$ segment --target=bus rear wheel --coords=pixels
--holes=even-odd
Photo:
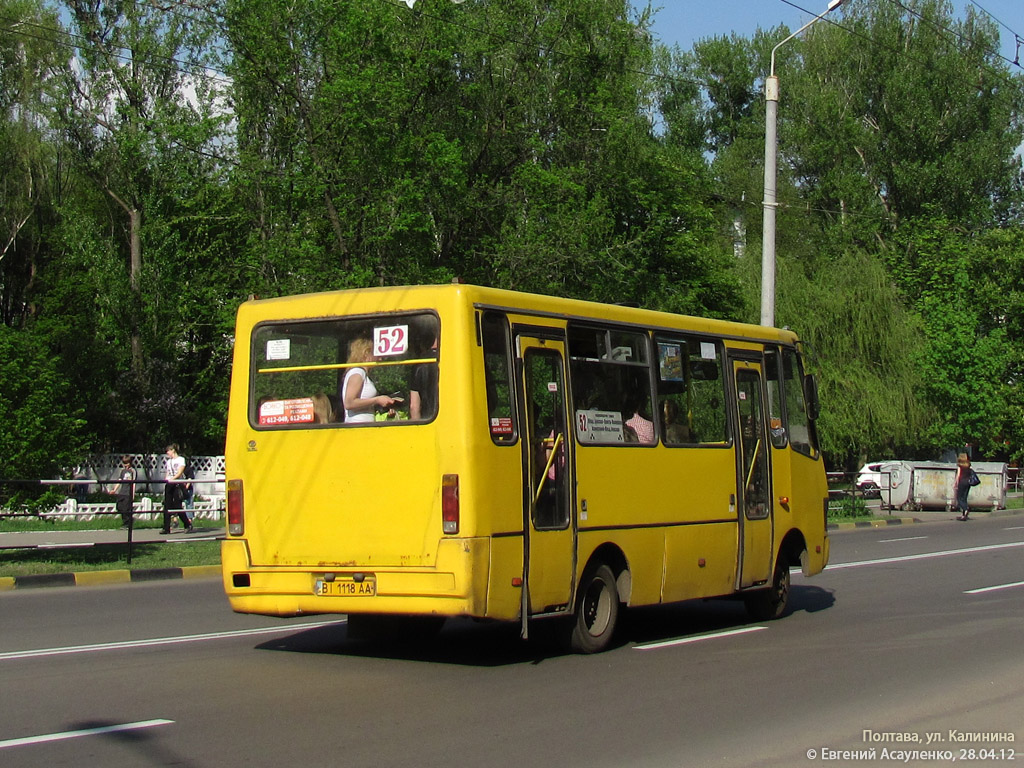
[[[780,553],[776,563],[771,586],[767,589],[761,590],[747,594],[744,599],[747,612],[754,621],[766,621],[776,619],[783,615],[787,607],[790,588],[790,569],[789,562],[786,556]]]
[[[606,649],[612,640],[617,623],[620,605],[615,576],[607,565],[602,564],[593,569],[588,569],[581,584],[569,639],[570,650],[579,653],[595,653]]]

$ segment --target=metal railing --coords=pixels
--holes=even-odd
[[[77,478],[72,479],[45,479],[36,481],[18,480],[0,481],[0,485],[43,486],[65,487],[78,490],[95,486],[99,488],[121,484],[131,484],[133,502],[126,521],[126,558],[129,565],[132,561],[133,533],[136,520],[152,520],[181,512],[191,512],[197,515],[218,520],[225,515],[225,497],[223,493],[197,495],[190,507],[165,511],[163,503],[145,495],[140,497],[136,495],[136,488],[156,484],[147,479],[123,482],[115,478],[105,480]],[[47,508],[32,511],[0,508],[0,518],[27,518],[46,519],[67,518],[78,520],[91,520],[108,515],[122,515],[117,506],[117,498],[112,496],[111,501],[95,502],[80,502],[76,496],[67,496],[64,501]],[[225,481],[205,479],[201,481],[190,479],[161,480],[159,484],[162,489],[168,484],[186,485],[192,484],[195,489],[200,483],[206,488],[218,488],[223,491]],[[25,548],[21,546],[0,548],[0,549]]]

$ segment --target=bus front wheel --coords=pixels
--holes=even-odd
[[[579,653],[597,653],[607,648],[612,639],[618,618],[620,604],[614,573],[607,565],[602,564],[596,568],[588,570],[581,584],[569,639],[569,645],[572,651]]]
[[[790,567],[787,557],[780,553],[776,565],[771,587],[750,593],[744,597],[747,612],[754,621],[765,621],[779,618],[783,615],[787,607],[790,587]]]

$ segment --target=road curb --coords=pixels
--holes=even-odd
[[[90,586],[113,584],[136,583],[175,579],[219,578],[221,574],[221,565],[193,566],[166,568],[95,571],[35,575],[16,577],[0,577],[0,591],[51,587]]]
[[[868,528],[878,528],[897,525],[904,525],[922,523],[923,521],[916,518],[907,517],[878,520],[860,521],[845,523],[831,523],[827,525],[827,530],[850,530]]]
[[[957,510],[951,510],[925,513],[925,519],[914,517],[906,517],[869,520],[845,523],[827,523],[827,530],[834,531],[869,529],[896,525],[921,524],[956,520]],[[1000,509],[987,511],[979,510],[972,510],[971,515],[972,520],[1020,515],[1024,514],[1024,509]]]

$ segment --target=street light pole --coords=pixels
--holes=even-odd
[[[776,45],[771,51],[770,73],[765,82],[766,111],[763,216],[761,306],[761,325],[772,327],[775,323],[775,288],[776,264],[775,243],[777,199],[776,195],[777,179],[777,122],[779,91],[778,79],[775,74],[775,54],[781,46],[801,33],[840,5],[845,0],[829,0],[827,9]]]

